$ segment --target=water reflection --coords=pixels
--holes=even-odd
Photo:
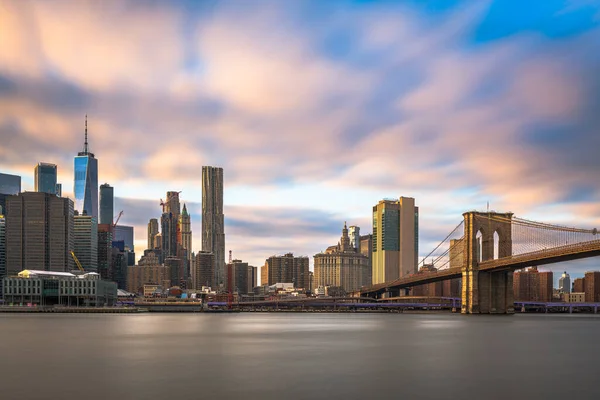
[[[600,392],[595,382],[595,367],[600,355],[600,346],[595,345],[600,329],[600,317],[574,318],[570,316],[519,315],[509,318],[442,314],[255,314],[175,314],[113,315],[0,315],[0,374],[4,399],[47,399],[84,397],[89,400],[112,398],[223,398],[268,399],[272,398],[349,399],[367,399],[382,397],[417,399],[440,398],[552,398],[570,395],[570,387],[576,387],[589,398],[599,398]]]

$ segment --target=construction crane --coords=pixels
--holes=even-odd
[[[115,222],[113,223],[113,227],[114,229],[117,225],[120,219],[124,212],[122,211],[120,211],[117,217]]]
[[[85,272],[84,269],[79,261],[76,256],[74,252],[75,251],[70,251],[71,254],[78,268],[81,272]]]

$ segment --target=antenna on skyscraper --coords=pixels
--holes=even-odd
[[[84,149],[84,153],[88,154],[88,138],[87,121],[87,113],[85,116],[85,138]]]

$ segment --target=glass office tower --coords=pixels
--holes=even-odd
[[[40,162],[36,166],[34,170],[34,182],[35,186],[34,188],[36,192],[42,192],[52,194],[56,194],[57,184],[57,166],[54,164]]]
[[[85,137],[84,150],[77,155],[74,159],[74,185],[75,209],[82,215],[89,215],[98,218],[98,162],[93,153],[89,153],[87,137],[87,117],[86,115],[85,132]]]
[[[0,173],[0,193],[7,195],[18,195],[21,191],[21,177],[16,175],[12,175],[3,173]]]

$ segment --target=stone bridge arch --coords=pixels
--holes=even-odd
[[[464,252],[462,278],[462,313],[514,313],[512,271],[486,272],[479,272],[479,245],[477,235],[481,232],[481,262],[494,259],[494,234],[497,233],[499,239],[498,248],[498,258],[512,256],[512,213],[480,212],[464,212]]]

